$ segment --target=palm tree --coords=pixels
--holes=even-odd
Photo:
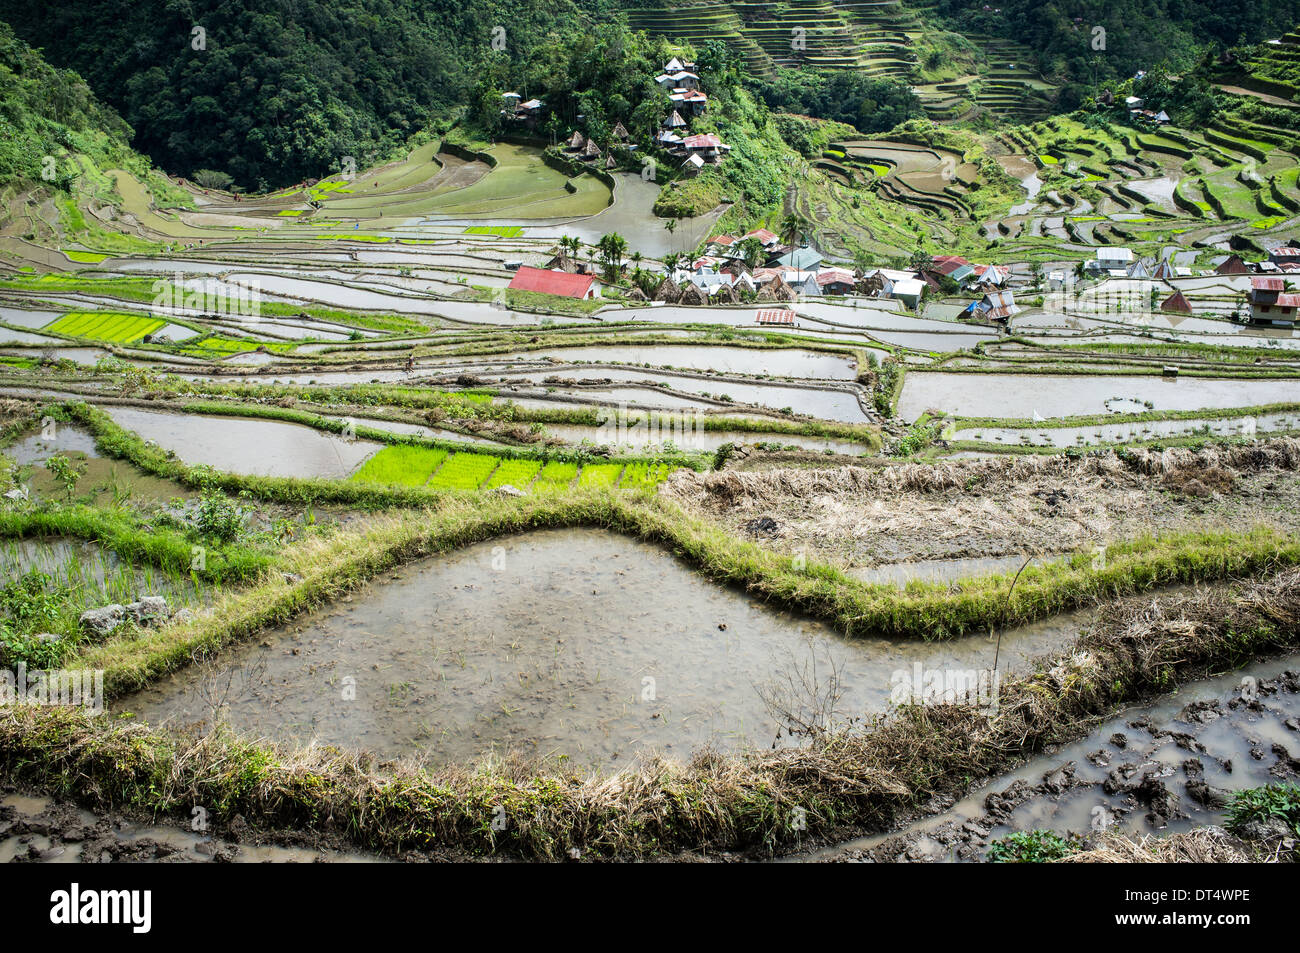
[[[783,243],[792,246],[798,244],[806,235],[809,230],[810,223],[799,212],[792,212],[784,217],[780,225],[780,236]]]
[[[619,280],[622,272],[623,258],[628,246],[626,239],[617,233],[610,233],[601,237],[596,246],[601,258],[604,268],[605,280],[612,283]]]

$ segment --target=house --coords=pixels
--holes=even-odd
[[[1129,268],[1133,261],[1133,254],[1130,249],[1118,247],[1103,247],[1096,250],[1094,260],[1087,263],[1086,268],[1093,272],[1107,273],[1114,277],[1127,277]]]
[[[768,248],[780,244],[779,237],[774,233],[766,229],[759,228],[751,231],[742,236],[740,240],[754,238],[758,240],[763,247]]]
[[[691,115],[698,116],[707,112],[708,96],[702,90],[688,90],[674,91],[669,97],[670,101],[674,103],[677,108],[687,110]]]
[[[730,146],[723,144],[715,134],[699,134],[685,137],[682,143],[688,152],[699,155],[706,159],[716,159],[730,150]]]
[[[783,280],[800,296],[820,296],[824,293],[819,281],[819,276],[817,272],[809,271],[787,271],[782,276]]]
[[[696,154],[690,154],[683,162],[681,166],[681,173],[687,177],[692,177],[700,172],[706,163],[700,155]]]
[[[1164,312],[1184,314],[1193,314],[1193,309],[1190,303],[1181,291],[1176,291],[1163,301],[1160,306],[1160,310]]]
[[[721,287],[731,287],[732,279],[730,275],[707,272],[700,272],[691,276],[689,280],[690,284],[698,288],[708,296],[715,294]]]
[[[664,121],[663,126],[669,130],[673,130],[685,128],[688,124],[682,117],[678,111],[674,109],[670,115]]]
[[[795,315],[793,311],[782,309],[763,309],[756,312],[756,323],[761,325],[794,326],[795,320]]]
[[[626,128],[621,122],[616,122],[611,135],[617,140],[624,142],[629,139],[629,134]]]
[[[683,70],[672,72],[666,72],[655,77],[655,83],[665,90],[694,90],[699,88],[699,77],[694,73]]]
[[[575,152],[583,150],[587,144],[584,135],[579,131],[575,131],[566,144],[566,150]]]
[[[694,71],[697,65],[693,62],[683,61],[675,57],[668,61],[663,68],[664,72],[669,74],[684,71]]]
[[[820,270],[817,274],[816,282],[823,294],[836,295],[842,295],[852,293],[855,283],[855,275],[847,269],[832,267]]]
[[[982,285],[1003,286],[1010,274],[1009,270],[993,265],[973,265],[972,270],[975,280],[971,283]]]
[[[964,316],[986,320],[1004,321],[1019,313],[1021,309],[1016,305],[1012,291],[996,291],[985,295],[981,300],[972,303],[963,311]]]
[[[1300,248],[1287,246],[1274,248],[1269,254],[1269,262],[1277,266],[1286,265],[1300,265]]]
[[[894,281],[891,293],[892,297],[903,302],[909,309],[916,309],[919,305],[926,286],[925,282],[918,278],[905,278]]]
[[[936,256],[931,259],[930,270],[949,278],[960,285],[963,281],[975,272],[975,268],[965,257],[955,256]]]
[[[1285,278],[1268,276],[1252,278],[1252,289],[1249,296],[1251,307],[1251,319],[1252,323],[1286,326],[1294,326],[1298,309],[1300,309],[1300,294],[1287,292]]]
[[[594,299],[599,295],[600,285],[593,276],[541,269],[523,265],[517,271],[508,286],[511,289],[547,294],[579,299]]]
[[[1049,290],[1054,291],[1060,291],[1065,287],[1067,279],[1066,272],[1059,270],[1054,270],[1049,272],[1047,277]]]
[[[1218,265],[1215,269],[1215,273],[1221,275],[1239,275],[1250,274],[1250,267],[1237,255],[1231,255]]]
[[[808,247],[799,247],[779,257],[777,261],[782,266],[802,271],[815,269],[822,263],[823,259],[821,255],[813,249]]]
[[[1166,281],[1176,276],[1176,272],[1169,257],[1165,257],[1152,273],[1153,278]]]

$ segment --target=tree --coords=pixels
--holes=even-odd
[[[807,219],[797,212],[792,212],[784,217],[779,227],[781,240],[788,245],[795,245],[805,238],[810,228],[810,224]]]
[[[601,237],[596,246],[599,252],[604,270],[605,280],[610,283],[616,282],[621,278],[623,261],[628,245],[626,239],[617,233],[609,233]]]
[[[233,183],[233,177],[227,173],[222,171],[209,169],[198,169],[193,174],[193,180],[203,188],[217,190],[228,190]]]
[[[765,262],[767,257],[766,250],[757,238],[751,237],[742,240],[735,245],[735,249],[740,253],[744,261],[752,268],[757,268]]]

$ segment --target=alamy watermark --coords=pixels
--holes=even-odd
[[[151,287],[154,297],[151,305],[155,317],[163,318],[178,312],[192,312],[233,318],[242,322],[254,323],[260,319],[260,282],[254,280],[237,285],[209,278],[186,281],[179,271],[171,280],[159,279],[153,282]]]
[[[28,671],[26,664],[20,661],[14,670],[0,670],[0,706],[19,705],[46,707],[81,707],[94,714],[104,713],[103,670],[80,670],[58,669]]]
[[[891,677],[891,703],[895,705],[916,704],[927,706],[954,705],[968,705],[994,713],[998,710],[1000,687],[1000,674],[997,670],[981,669],[929,668],[917,661],[911,669],[897,669]]]
[[[625,404],[620,404],[617,409],[605,408],[598,409],[597,443],[610,446],[687,445],[699,433],[703,431],[703,415],[698,412],[666,415],[646,412],[630,413]]]

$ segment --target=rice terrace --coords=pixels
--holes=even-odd
[[[466,0],[300,0],[267,17],[252,2],[0,2],[0,862],[327,861],[1053,863],[1251,863],[1295,862],[1300,820],[1300,1],[1264,0],[1240,16],[1205,2],[836,0]]]

